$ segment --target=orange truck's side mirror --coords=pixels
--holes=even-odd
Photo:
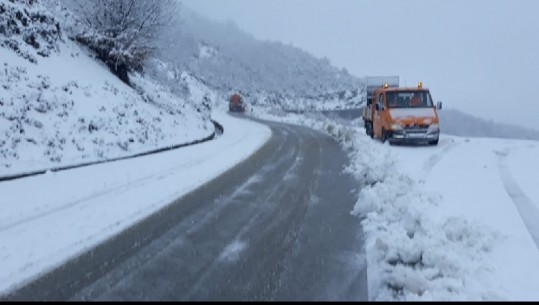
[[[437,103],[437,110],[442,110],[442,102],[440,101],[438,102]]]

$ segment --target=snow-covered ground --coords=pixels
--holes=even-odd
[[[368,263],[369,297],[373,300],[539,300],[539,192],[534,178],[539,171],[539,142],[515,140],[465,138],[442,135],[439,146],[435,147],[392,146],[375,141],[365,135],[359,121],[354,122],[355,126],[347,126],[330,121],[323,117],[305,117],[272,110],[254,108],[252,116],[308,126],[330,134],[339,139],[351,157],[351,166],[345,170],[355,173],[363,187],[353,212],[362,222],[367,239],[366,250]]]
[[[252,122],[231,117],[221,111],[216,111],[212,118],[224,125],[225,133],[212,141],[167,152],[134,159],[109,163],[66,171],[46,174],[14,181],[0,183],[0,295],[18,287],[71,258],[117,234],[126,228],[152,214],[189,192],[218,176],[251,155],[269,139],[271,132],[268,127]]]

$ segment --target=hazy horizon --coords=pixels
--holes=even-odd
[[[218,21],[233,21],[242,29],[260,40],[280,41],[303,49],[317,57],[327,57],[335,67],[345,68],[352,74],[359,77],[374,75],[399,75],[402,85],[414,86],[420,80],[432,90],[433,99],[443,101],[445,107],[457,109],[482,118],[539,130],[539,124],[535,119],[539,112],[539,102],[531,90],[539,83],[539,22],[535,15],[539,8],[539,1],[475,0],[460,1],[388,0],[384,1],[324,0],[182,0],[184,5],[210,19]]]

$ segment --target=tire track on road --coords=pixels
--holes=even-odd
[[[432,156],[424,163],[422,171],[424,171],[423,172],[422,176],[424,177],[420,180],[420,183],[425,183],[429,175],[432,170],[442,159],[444,155],[445,155],[455,148],[459,144],[452,140],[451,143],[444,148],[438,153],[437,153]]]
[[[514,179],[507,163],[507,159],[510,153],[510,148],[503,151],[493,151],[498,157],[498,162],[500,177],[503,183],[505,189],[508,195],[516,206],[519,213],[538,250],[539,250],[539,210],[532,200],[523,192],[518,183]]]

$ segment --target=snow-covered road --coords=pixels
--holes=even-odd
[[[45,280],[35,289],[28,289],[21,296],[60,300],[210,300],[229,301],[264,300],[367,300],[367,285],[365,257],[362,253],[361,225],[350,213],[357,197],[356,180],[350,175],[342,175],[342,167],[349,162],[338,143],[329,137],[308,128],[269,122],[273,135],[269,142],[254,156],[184,199],[175,202],[169,212],[152,220],[155,225],[138,225],[130,230],[133,234],[126,234],[95,251],[88,260],[68,265],[49,280]],[[77,280],[89,270],[97,270],[90,279]],[[160,234],[151,234],[152,228],[166,226],[166,230]],[[113,249],[126,249],[127,255],[118,255]],[[142,247],[132,247],[136,243],[143,243]],[[105,264],[110,268],[96,268]],[[144,244],[145,239],[152,241]]]
[[[120,226],[112,220],[121,221],[124,227],[140,219],[135,212],[149,214],[145,210],[160,211],[126,230],[43,277],[8,296],[10,300],[367,300],[367,274],[361,225],[350,213],[357,198],[357,182],[352,175],[341,172],[349,161],[346,154],[334,139],[308,128],[267,122],[273,135],[257,154],[183,198],[168,198],[169,206],[144,206],[140,200],[154,201],[161,196],[159,192],[174,194],[175,188],[182,191],[190,181],[184,175],[192,175],[191,168],[203,169],[213,163],[215,153],[229,159],[226,151],[243,145],[229,141],[232,146],[223,146],[221,150],[202,151],[188,162],[168,163],[170,167],[149,172],[133,183],[115,184],[82,200],[70,201],[4,226],[9,233],[18,228],[23,238],[30,240],[29,233],[35,228],[42,231],[47,223],[53,227],[53,234],[60,235],[67,230],[80,239],[102,240],[107,236],[98,232],[90,234],[91,229],[104,231]],[[242,133],[226,124],[224,138],[230,133],[238,134],[243,139],[253,133],[251,123],[246,118]],[[50,254],[58,255],[50,241],[41,241],[40,231],[36,237]],[[33,259],[30,255],[42,255],[38,248],[26,251],[28,261]],[[71,249],[76,241],[65,238],[63,247]],[[146,196],[141,196],[156,184],[160,187]],[[169,182],[167,176],[182,178]],[[43,258],[44,264],[51,261],[51,256]],[[120,210],[111,211],[106,208],[111,205]],[[102,217],[102,223],[94,223],[97,217]],[[138,208],[128,208],[134,202]],[[205,182],[213,178],[205,175]],[[19,241],[13,240],[8,244],[13,245]],[[65,173],[56,173],[61,178]]]
[[[213,118],[226,127],[225,134],[213,141],[177,150],[130,160],[121,161],[1,183],[0,188],[1,207],[0,220],[0,295],[20,286],[111,237],[138,221],[159,210],[177,198],[195,189],[226,171],[255,152],[270,138],[271,131],[263,125],[234,118],[222,113],[216,113]]]

